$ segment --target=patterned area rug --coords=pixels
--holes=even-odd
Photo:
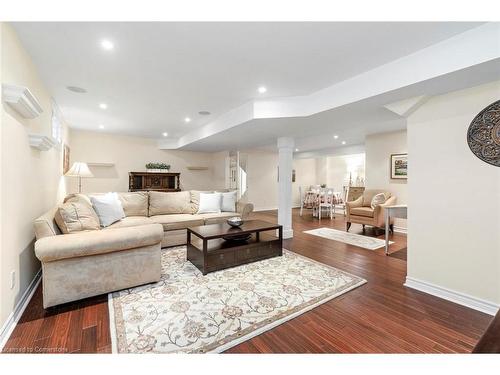
[[[157,283],[109,294],[110,327],[114,353],[194,353],[221,352],[272,328],[363,284],[366,280],[285,250],[282,257],[277,257],[209,274],[205,276],[186,259],[186,247],[179,247],[162,250],[162,279]]]
[[[385,246],[385,240],[375,238],[367,236],[360,235],[325,227],[306,231],[303,232],[305,233],[341,242],[360,247],[371,250],[375,250],[381,248]],[[393,240],[388,242],[392,244]]]

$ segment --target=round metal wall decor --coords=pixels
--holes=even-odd
[[[467,141],[471,150],[477,157],[485,162],[495,166],[500,167],[500,99],[485,108],[474,118],[469,127],[467,134]]]

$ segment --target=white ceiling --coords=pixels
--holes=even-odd
[[[406,129],[406,118],[389,110],[384,106],[404,99],[422,96],[431,97],[500,79],[500,59],[489,62],[480,64],[432,79],[374,96],[370,98],[304,117],[292,117],[257,119],[251,120],[188,144],[182,149],[197,151],[217,151],[231,149],[263,148],[270,150],[276,150],[276,138],[283,136],[293,137],[298,151],[297,157],[310,157],[312,152],[321,154],[326,152],[332,154],[354,145],[362,145],[367,135],[384,132]],[[341,142],[346,141],[345,147]],[[332,137],[338,135],[337,140]]]
[[[244,23],[45,23],[13,23],[22,42],[31,55],[44,81],[71,127],[97,131],[100,123],[106,128],[101,131],[158,138],[166,131],[170,137],[178,138],[212,121],[234,108],[255,99],[306,95],[407,55],[480,25],[475,23]],[[356,126],[367,126],[367,120],[372,119],[371,130],[399,128],[402,121],[384,109],[369,106],[364,109],[349,107],[310,117],[312,131],[310,135],[320,137],[331,121],[343,124],[355,134]],[[309,125],[304,117],[284,120],[252,120],[252,138],[246,138],[247,146],[274,143],[269,137],[277,136],[284,131],[300,136]],[[197,142],[196,149],[216,149],[237,147],[233,140],[245,134],[244,124],[216,141]],[[113,51],[103,51],[99,43],[104,37],[116,44]],[[84,87],[87,94],[76,94],[65,89],[68,85]],[[269,90],[264,96],[255,92],[259,85],[265,85]],[[196,113],[207,109],[213,115],[203,117]],[[109,105],[105,112],[97,107],[102,101]],[[187,115],[194,120],[188,124],[182,121]]]

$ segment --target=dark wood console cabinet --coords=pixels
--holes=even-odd
[[[129,191],[154,191],[171,192],[180,191],[180,173],[176,173],[138,172],[129,172]]]

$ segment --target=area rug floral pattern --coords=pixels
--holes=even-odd
[[[162,279],[157,283],[109,294],[111,332],[114,352],[125,353],[195,353],[220,352],[276,326],[365,283],[363,279],[285,250],[282,257],[277,257],[209,274],[205,276],[186,259],[186,247],[162,250]]]
[[[385,246],[385,240],[375,238],[371,237],[347,232],[325,227],[306,231],[303,232],[305,233],[329,239],[341,242],[360,247],[370,250],[375,250],[381,248]],[[395,243],[393,241],[389,241],[389,244]]]

